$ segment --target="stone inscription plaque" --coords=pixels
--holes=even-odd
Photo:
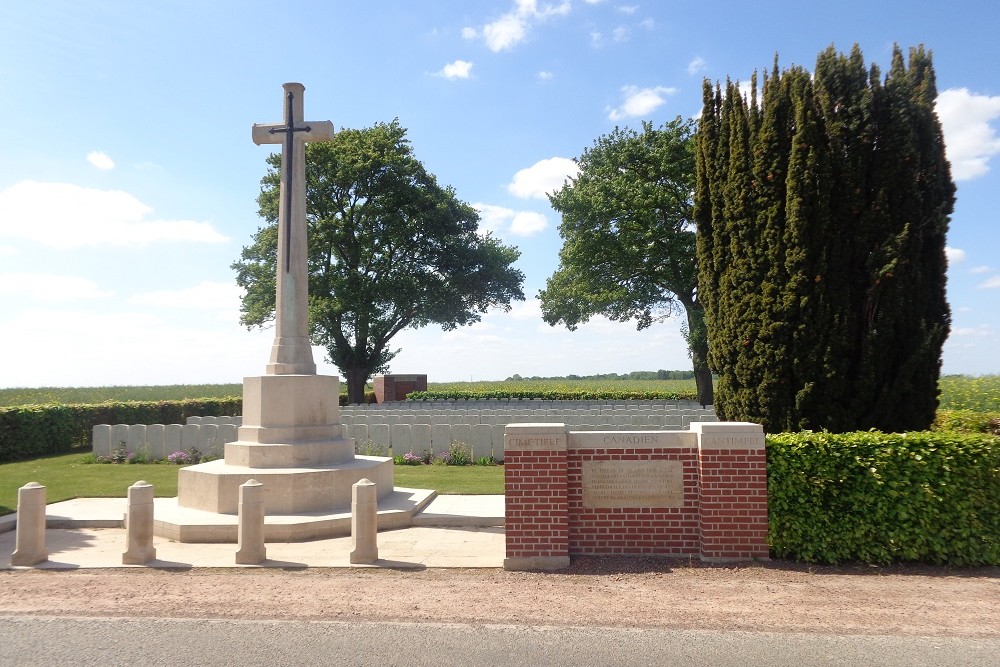
[[[681,461],[583,461],[583,506],[587,508],[621,508],[630,507],[651,508],[683,506],[683,469]]]

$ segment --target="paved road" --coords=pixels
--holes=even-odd
[[[0,665],[366,665],[391,665],[447,667],[452,665],[588,667],[602,665],[738,666],[881,665],[891,666],[995,665],[1000,654],[1000,640],[871,636],[805,635],[801,634],[545,627],[484,626],[424,623],[323,622],[89,618],[0,616]]]

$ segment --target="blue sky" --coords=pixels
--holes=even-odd
[[[643,330],[597,318],[574,333],[542,323],[536,296],[558,264],[559,218],[544,197],[572,172],[571,159],[613,128],[698,115],[702,80],[748,79],[755,69],[769,68],[777,52],[782,66],[813,65],[817,53],[831,44],[846,52],[857,41],[868,60],[888,69],[892,43],[933,49],[941,115],[959,196],[949,235],[949,295],[954,321],[942,364],[945,373],[1000,374],[1000,258],[994,229],[1000,181],[1000,39],[1000,4],[986,0],[964,2],[884,1],[707,3],[530,0],[333,2],[31,0],[0,0],[0,310],[0,387],[231,382],[263,372],[274,331],[248,332],[238,324],[239,296],[230,267],[259,225],[255,201],[269,148],[252,144],[250,125],[281,120],[281,83],[305,84],[305,117],[355,129],[398,118],[426,168],[482,212],[484,225],[521,250],[527,300],[476,325],[447,333],[433,327],[398,335],[392,372],[427,374],[436,381],[690,368],[677,320]],[[321,372],[337,373],[316,350]]]

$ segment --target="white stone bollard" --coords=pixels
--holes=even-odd
[[[129,565],[142,565],[156,558],[156,551],[153,545],[154,511],[154,486],[141,479],[127,489],[127,505],[125,521],[126,539],[126,550],[122,556],[122,563]]]
[[[18,490],[17,518],[16,523],[15,549],[11,557],[11,566],[32,566],[48,560],[45,537],[46,521],[46,488],[35,482],[30,482]]]
[[[350,564],[374,564],[378,559],[377,536],[377,495],[376,484],[367,479],[363,479],[353,485],[352,490],[352,543],[353,549],[350,555]]]
[[[253,479],[251,479],[239,487],[238,526],[238,550],[236,554],[236,564],[258,564],[266,559],[265,534],[264,488],[263,484]]]

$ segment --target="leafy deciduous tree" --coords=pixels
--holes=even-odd
[[[478,321],[490,307],[509,309],[512,299],[523,300],[523,273],[511,266],[521,254],[492,236],[478,233],[478,212],[458,199],[452,188],[440,186],[413,155],[405,130],[395,121],[360,130],[343,129],[329,142],[306,145],[306,201],[308,231],[310,328],[313,344],[325,347],[329,359],[346,377],[350,402],[362,402],[365,382],[375,373],[383,372],[397,352],[388,347],[390,340],[403,329],[438,324],[447,330]],[[241,320],[248,327],[262,327],[274,318],[277,223],[281,156],[275,153],[268,158],[269,169],[262,182],[258,213],[266,222],[234,265],[238,284],[245,289]]]
[[[693,123],[677,118],[658,129],[644,122],[642,132],[620,128],[600,138],[577,159],[579,174],[548,198],[562,217],[560,233],[565,243],[560,252],[560,265],[539,294],[545,321],[552,325],[562,322],[571,330],[598,314],[622,322],[634,319],[640,330],[681,311],[686,313],[685,331],[701,403],[712,404],[712,377],[707,362],[707,336],[698,291],[692,208],[694,177]]]

